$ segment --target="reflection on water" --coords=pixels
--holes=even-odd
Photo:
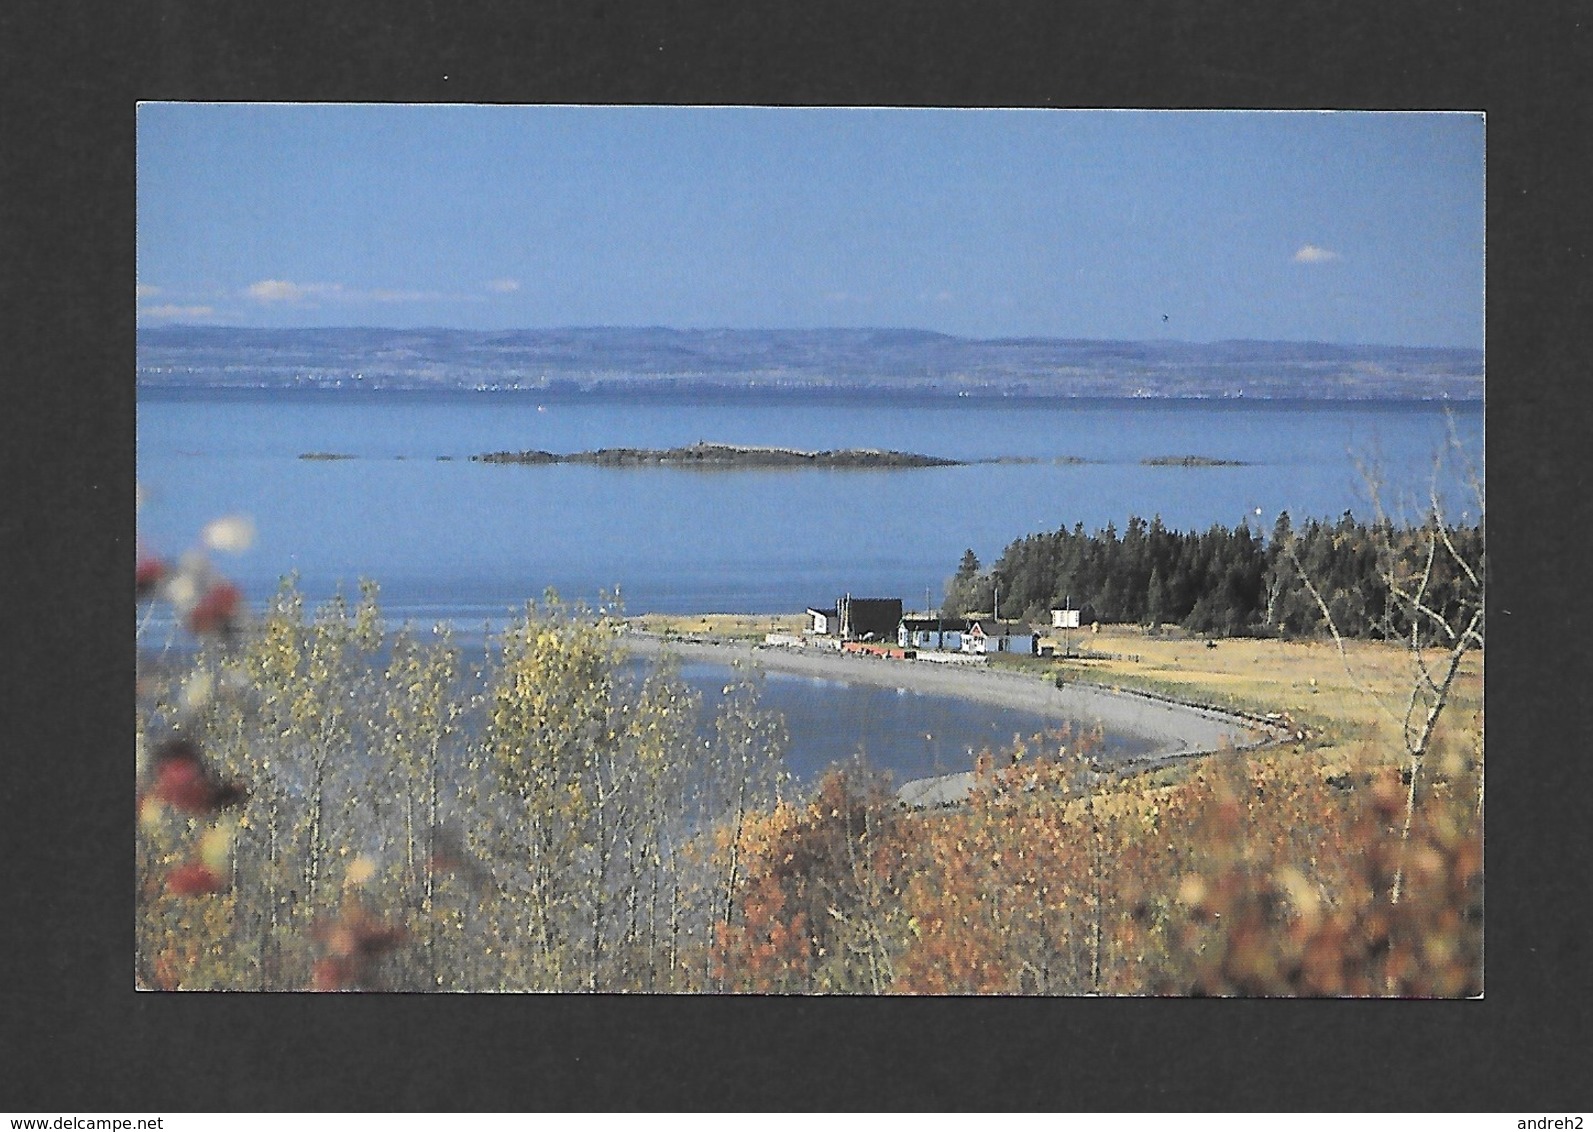
[[[917,778],[969,770],[982,750],[1000,751],[1018,738],[1056,730],[1063,724],[1049,716],[916,691],[770,672],[763,678],[762,703],[784,714],[792,742],[786,761],[797,783],[811,786],[828,766],[860,757],[873,768],[889,772],[897,784]],[[733,671],[727,667],[696,663],[681,666],[681,675],[703,698],[705,717],[709,717]],[[1149,741],[1134,736],[1106,735],[1105,751],[1127,756],[1151,749]],[[1093,728],[1082,720],[1072,725],[1075,733]]]

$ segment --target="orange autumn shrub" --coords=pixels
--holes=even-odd
[[[1481,843],[1473,775],[1429,771],[1431,782],[1419,785],[1408,838],[1403,832],[1408,783],[1397,770],[1385,769],[1367,779],[1346,811],[1328,870],[1313,869],[1283,851],[1269,834],[1279,814],[1263,812],[1259,822],[1238,796],[1245,783],[1231,771],[1215,780],[1195,833],[1213,852],[1178,881],[1168,935],[1175,943],[1153,989],[1163,993],[1220,995],[1464,997],[1481,993],[1483,885]],[[1336,889],[1323,884],[1323,877],[1343,877]]]
[[[1053,738],[983,759],[967,804],[947,812],[915,813],[896,807],[883,785],[845,773],[829,776],[808,806],[786,804],[746,824],[735,918],[719,926],[716,957],[728,989],[765,992],[872,991],[931,994],[1124,994],[1455,997],[1478,993],[1481,985],[1481,859],[1475,766],[1440,759],[1421,777],[1409,838],[1402,832],[1407,785],[1396,771],[1332,777],[1284,753],[1206,758],[1174,786],[1154,786],[1143,776],[1111,780],[1091,762],[1091,743],[1057,743]]]
[[[855,768],[838,768],[827,773],[806,805],[781,804],[770,813],[747,822],[736,844],[741,878],[731,916],[715,927],[715,972],[729,990],[760,992],[880,993],[890,988],[902,927],[900,896],[905,855],[901,831],[909,818],[898,809],[886,782]]]

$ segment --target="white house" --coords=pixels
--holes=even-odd
[[[986,655],[1000,653],[1009,653],[1023,655],[1036,655],[1038,650],[1038,639],[1031,627],[1015,623],[997,621],[993,619],[977,619],[972,621],[962,637],[961,650],[966,653]]]
[[[926,651],[960,651],[963,643],[963,633],[960,621],[947,622],[944,618],[936,616],[917,616],[909,615],[903,617],[898,627],[897,642],[900,647]]]
[[[819,635],[838,635],[840,631],[840,620],[837,608],[822,609],[809,606],[806,611],[809,618],[808,632]]]

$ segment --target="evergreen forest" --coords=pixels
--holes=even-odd
[[[1483,532],[1480,524],[1458,525],[1433,517],[1421,526],[1397,526],[1385,518],[1369,523],[1346,511],[1337,521],[1309,520],[1296,527],[1287,512],[1279,516],[1269,537],[1263,539],[1246,524],[1189,532],[1170,530],[1158,519],[1129,518],[1121,534],[1112,523],[1090,535],[1081,525],[1012,541],[987,571],[970,548],[947,583],[943,613],[953,617],[993,610],[1048,625],[1050,608],[1079,609],[1082,622],[1176,625],[1195,633],[1216,636],[1313,637],[1334,630],[1350,638],[1405,639],[1411,630],[1410,604],[1392,597],[1391,587],[1431,566],[1420,602],[1450,625],[1459,625],[1480,579],[1467,574],[1483,567]],[[1425,562],[1424,549],[1436,544],[1447,551]]]

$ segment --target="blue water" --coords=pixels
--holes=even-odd
[[[650,399],[535,394],[295,391],[286,393],[140,393],[138,423],[141,540],[151,552],[178,554],[216,516],[245,512],[259,529],[254,548],[217,564],[258,601],[290,570],[313,601],[364,576],[378,580],[389,621],[452,619],[463,630],[502,623],[512,611],[549,588],[595,605],[617,590],[627,612],[797,612],[847,592],[938,604],[944,582],[969,546],[989,565],[1015,537],[1081,522],[1090,530],[1138,514],[1183,529],[1250,521],[1269,531],[1277,513],[1335,518],[1346,509],[1370,513],[1358,460],[1380,463],[1386,501],[1424,497],[1448,428],[1442,408],[1430,405],[1225,402],[1085,401],[1022,405],[961,401]],[[797,782],[810,785],[826,765],[860,755],[899,781],[971,767],[977,752],[1054,726],[1042,717],[932,696],[769,673],[764,702],[785,714],[792,741],[787,763]],[[1080,457],[1086,464],[1012,464],[884,471],[719,471],[482,465],[467,460],[475,452],[536,448],[567,452],[609,446],[667,447],[699,440],[806,448],[883,447],[965,459]],[[1144,458],[1188,454],[1252,461],[1245,467],[1144,467]],[[728,675],[725,669],[692,664],[682,671],[711,707]],[[1457,405],[1453,423],[1471,452],[1481,453],[1482,410]],[[1144,744],[1130,735],[1108,736],[1108,750],[1130,753]],[[347,452],[357,459],[327,462],[299,460],[302,452]]]
[[[888,772],[897,785],[913,779],[970,770],[981,751],[1001,752],[1010,748],[1015,738],[1027,741],[1037,735],[1057,736],[1062,722],[1039,714],[966,702],[955,698],[871,685],[846,683],[771,671],[765,674],[761,691],[762,703],[784,714],[791,742],[784,761],[798,786],[812,786],[827,767],[860,759],[872,769]],[[727,680],[727,669],[709,664],[683,664],[679,675],[702,696],[705,716],[710,716]],[[1110,757],[1132,756],[1150,749],[1151,743],[1129,734],[1105,735],[1098,754]],[[1079,737],[1094,730],[1089,720],[1072,723],[1072,734]]]
[[[1118,400],[1012,404],[972,401],[676,399],[476,392],[332,392],[140,393],[137,473],[146,501],[138,519],[148,549],[175,554],[214,516],[238,512],[252,515],[260,534],[254,549],[220,563],[252,596],[265,594],[290,570],[313,598],[365,575],[378,580],[391,618],[494,620],[547,589],[594,603],[616,590],[628,612],[791,612],[848,592],[937,602],[965,547],[989,564],[1014,537],[1082,522],[1090,530],[1136,513],[1184,529],[1250,521],[1269,531],[1278,513],[1335,518],[1346,509],[1371,513],[1358,461],[1378,462],[1388,502],[1424,498],[1448,425],[1437,405]],[[1086,464],[1012,464],[881,471],[702,471],[479,465],[469,455],[500,449],[581,450],[614,445],[666,447],[702,440],[808,448],[885,447],[965,459],[1079,457]],[[1459,404],[1452,420],[1471,452],[1482,451],[1482,407]],[[1191,454],[1251,462],[1245,467],[1145,467],[1145,458]],[[349,453],[352,461],[301,461],[311,451]]]

